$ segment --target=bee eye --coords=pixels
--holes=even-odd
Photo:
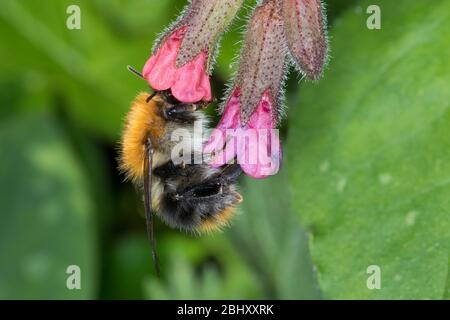
[[[176,113],[174,108],[170,108],[172,109],[168,109],[166,113],[168,117],[173,117]]]
[[[171,108],[167,109],[166,110],[166,117],[172,120],[175,120],[183,116],[183,113],[181,111],[174,107]]]
[[[195,109],[195,105],[191,104],[182,104],[180,103],[176,105],[166,105],[164,109],[162,111],[165,118],[172,121],[187,123],[191,123],[195,121],[196,117],[194,113]]]

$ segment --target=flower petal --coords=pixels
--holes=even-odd
[[[209,77],[205,70],[206,66],[207,55],[205,52],[201,52],[195,59],[177,70],[177,78],[171,89],[174,97],[180,101],[187,103],[194,103],[202,100],[209,101],[212,97]]]
[[[238,140],[240,144],[238,151],[238,162],[245,173],[253,178],[260,179],[276,174],[279,170],[281,158],[281,150],[278,132],[274,128],[275,124],[273,120],[273,107],[271,102],[269,93],[265,92],[259,104],[257,109],[250,119],[248,124],[238,135]],[[249,136],[251,140],[248,142],[244,139]]]
[[[243,143],[237,154],[238,158],[238,162],[245,173],[250,176],[257,179],[262,179],[275,174],[279,171],[281,160],[281,148],[279,138],[277,132],[273,132],[270,130],[261,129],[257,131],[257,139],[256,143]],[[254,130],[252,129],[247,129],[247,131]]]
[[[158,90],[166,90],[172,87],[178,78],[178,72],[175,66],[176,59],[186,27],[182,27],[174,32],[165,40],[161,46],[150,58],[145,65],[143,71],[143,75],[153,89]]]
[[[216,128],[211,135],[204,147],[204,153],[208,154],[214,152],[218,152],[224,147],[226,140],[226,129],[237,129],[240,125],[239,113],[240,109],[240,103],[239,99],[240,95],[240,90],[236,88],[233,92],[226,105],[223,115]]]
[[[235,135],[236,131],[237,130],[227,129],[224,135],[227,140],[227,145],[226,143],[225,149],[220,149],[212,158],[209,164],[213,167],[219,167],[232,162],[236,156],[238,151],[237,139]],[[229,139],[226,137],[230,137]]]

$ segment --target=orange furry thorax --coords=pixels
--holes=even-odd
[[[133,102],[126,119],[126,123],[121,141],[120,162],[120,169],[126,173],[127,178],[136,182],[141,180],[143,176],[145,151],[145,143],[149,137],[155,149],[160,139],[166,134],[166,120],[160,114],[160,109],[158,96],[147,102],[148,93],[140,93]]]

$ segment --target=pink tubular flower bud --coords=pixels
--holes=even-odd
[[[320,0],[279,0],[282,1],[286,40],[291,54],[299,71],[304,73],[307,77],[313,80],[319,79],[321,75],[327,59],[328,51],[328,47],[326,29],[326,16]]]
[[[218,42],[221,35],[234,18],[244,0],[192,0],[180,18],[161,39],[144,67],[143,76],[155,90],[166,90],[171,89],[173,96],[181,102],[192,103],[202,100],[208,101],[212,99],[209,75],[212,68],[211,66]]]
[[[229,162],[236,157],[238,162],[245,173],[253,178],[263,178],[278,173],[281,157],[280,143],[276,127],[279,121],[280,113],[279,99],[285,72],[286,55],[283,20],[281,7],[278,0],[266,0],[256,8],[249,24],[241,54],[238,74],[234,80],[233,87],[226,101],[222,117],[216,129],[205,146],[204,153],[213,153],[212,166],[219,166]]]

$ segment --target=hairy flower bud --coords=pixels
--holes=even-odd
[[[177,25],[188,25],[189,27],[183,40],[176,62],[178,68],[193,60],[200,52],[205,51],[209,52],[209,56],[207,69],[210,70],[210,64],[213,58],[214,52],[220,37],[225,31],[236,15],[244,0],[192,0],[190,7],[185,16]]]
[[[279,0],[282,1],[286,37],[288,46],[291,54],[300,72],[303,72],[309,79],[316,80],[321,76],[323,68],[326,62],[328,51],[328,47],[326,31],[326,17],[320,0]]]
[[[286,53],[282,12],[278,0],[267,0],[255,9],[247,30],[240,60],[239,69],[225,104],[222,118],[205,147],[204,152],[216,154],[211,163],[215,166],[224,165],[236,157],[238,162],[245,173],[255,178],[263,178],[277,173],[280,165],[281,155],[279,137],[275,129],[280,117],[280,97],[285,71]]]
[[[279,114],[278,97],[285,74],[286,51],[282,13],[278,5],[278,0],[265,0],[263,4],[256,8],[248,26],[240,59],[239,70],[234,82],[234,87],[240,88],[241,94],[241,104],[240,115],[242,123],[246,124],[256,109],[261,98],[264,92],[268,91],[274,104],[273,110],[274,123],[278,122]]]

